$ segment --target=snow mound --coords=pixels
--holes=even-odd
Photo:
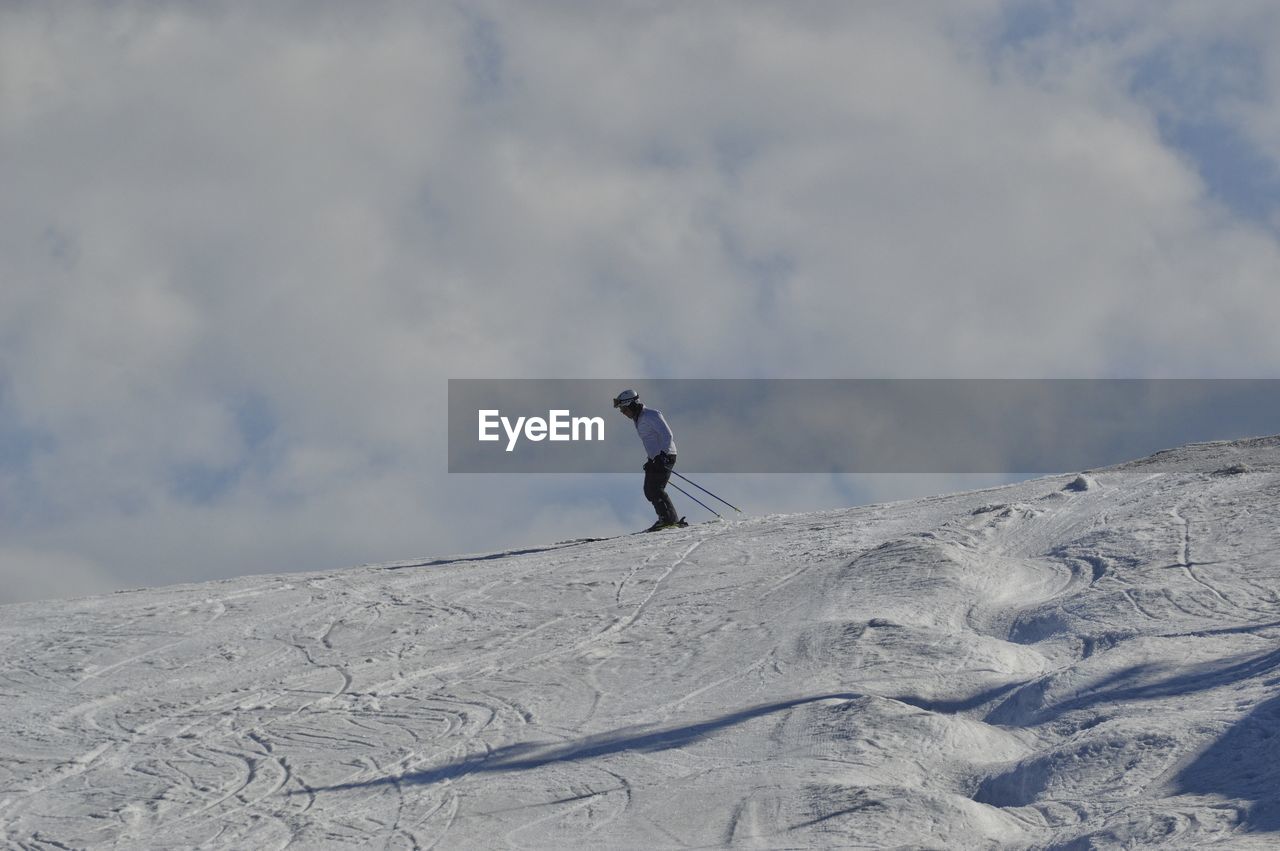
[[[1084,492],[1093,489],[1097,487],[1097,482],[1091,477],[1084,474],[1080,474],[1068,484],[1064,486],[1063,490],[1074,492]]]
[[[263,577],[0,608],[0,844],[15,847],[846,847],[1273,847],[1280,821],[1280,564],[1280,437],[1187,446],[1078,477],[1063,490],[1060,477],[931,499],[808,515],[758,518],[609,541],[572,541],[514,552],[402,562],[336,572]]]

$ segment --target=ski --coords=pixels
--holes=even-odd
[[[713,519],[694,524],[689,523],[684,516],[677,523],[655,529],[651,527],[646,529],[620,535],[600,537],[586,537],[559,541],[555,542],[555,546],[564,547],[582,544],[615,540],[636,535],[649,533],[655,531],[663,531],[674,529],[688,528],[694,525],[703,525],[720,521]]]
[[[681,517],[677,522],[664,524],[659,522],[640,532],[641,533],[646,533],[660,531],[673,528],[685,528],[689,525],[685,517]]]

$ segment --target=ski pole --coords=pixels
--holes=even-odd
[[[673,483],[668,483],[674,488],[692,500],[718,517],[722,516],[683,489]]]
[[[699,485],[676,471],[672,470],[673,474],[679,477],[695,487],[713,497],[733,509],[739,513],[743,513],[740,509],[730,503],[722,498]]]

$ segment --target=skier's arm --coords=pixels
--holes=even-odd
[[[652,418],[654,422],[655,433],[659,449],[659,452],[670,452],[673,442],[673,433],[661,413],[655,412],[656,416]]]
[[[642,415],[642,421],[637,424],[648,455],[652,458],[663,452],[671,453],[673,445],[673,434],[661,413],[652,409],[647,409]]]

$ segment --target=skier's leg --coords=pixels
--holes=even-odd
[[[659,520],[664,520],[661,502],[666,481],[669,476],[659,463],[652,460],[645,465],[644,493],[645,497],[653,506]]]
[[[678,522],[679,518],[677,514],[670,496],[664,491],[660,493],[661,501],[660,505],[656,506],[659,516],[664,522],[673,524]]]
[[[671,455],[664,456],[666,460],[665,471],[662,482],[662,491],[661,493],[664,504],[665,515],[667,522],[674,524],[679,522],[680,518],[677,513],[671,498],[665,489],[670,479],[676,460],[675,456]]]
[[[645,489],[645,496],[653,505],[659,520],[665,523],[675,524],[679,519],[669,495],[664,491],[670,477],[674,460],[668,456],[660,456],[649,462],[646,468]]]

